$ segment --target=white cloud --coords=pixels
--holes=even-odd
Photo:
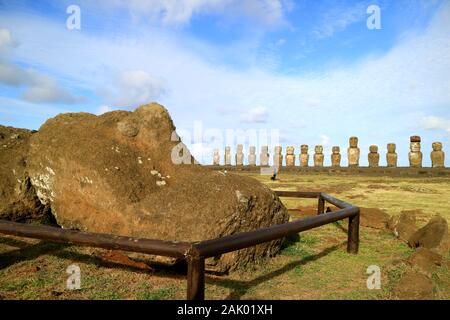
[[[318,26],[313,30],[313,34],[318,38],[327,38],[332,36],[336,33],[344,30],[352,24],[360,21],[367,17],[366,10],[368,5],[364,3],[359,3],[355,5],[350,7],[344,6],[334,6],[328,10],[324,12]]]
[[[96,114],[97,115],[101,115],[108,112],[112,111],[112,108],[108,106],[104,105],[103,105],[99,107],[98,108]]]
[[[241,115],[241,121],[247,123],[265,123],[268,121],[269,115],[268,110],[264,107],[260,107],[260,106],[251,109]]]
[[[106,102],[107,102],[115,106],[124,106],[126,107],[144,104],[157,99],[165,92],[163,81],[155,78],[145,71],[141,70],[131,70],[123,72],[115,79],[110,87],[101,89],[100,91]]]
[[[427,117],[426,117],[422,120],[421,125],[424,129],[431,130],[441,130],[445,131],[450,134],[450,119],[448,119],[440,117],[433,116],[429,116]]]
[[[2,28],[0,28],[0,51],[6,48],[16,46],[16,42],[12,38],[10,30]]]
[[[272,26],[284,23],[284,11],[289,10],[292,6],[290,1],[282,0],[261,0],[257,1],[253,0],[154,0],[150,1],[130,0],[99,1],[102,5],[110,7],[113,6],[127,9],[134,18],[138,19],[143,17],[160,22],[164,25],[169,26],[178,26],[188,24],[194,15],[201,14],[220,14],[234,18],[242,16],[252,19],[262,24]]]

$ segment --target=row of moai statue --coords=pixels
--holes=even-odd
[[[410,139],[410,146],[409,159],[410,167],[422,167],[423,155],[421,151],[421,138],[413,135]],[[349,148],[347,149],[348,167],[359,167],[360,154],[360,150],[357,137],[351,137],[349,140]],[[432,145],[431,159],[433,168],[444,168],[445,154],[442,150],[442,142],[434,142]],[[387,167],[397,167],[397,161],[396,144],[390,142],[387,146],[387,152],[386,157]],[[369,148],[368,161],[370,167],[379,167],[380,159],[380,155],[378,151],[378,146],[372,144]],[[313,157],[314,167],[324,167],[324,161],[323,146],[317,145],[314,150],[315,152]],[[308,145],[302,145],[300,148],[299,162],[301,167],[309,167],[309,160]],[[286,148],[285,166],[296,166],[296,157],[294,147],[290,146]],[[332,146],[331,167],[341,167],[340,146]],[[273,165],[281,167],[283,164],[282,146],[275,146],[274,150]],[[260,166],[269,166],[269,160],[270,158],[268,146],[262,146],[260,156]],[[239,166],[244,164],[244,158],[243,145],[238,144],[234,162]],[[249,148],[248,165],[252,166],[256,166],[257,157],[255,145]],[[231,147],[225,147],[224,165],[231,165]],[[219,149],[214,150],[213,165],[220,165],[220,158]]]

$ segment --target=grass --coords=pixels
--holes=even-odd
[[[253,268],[221,276],[208,274],[206,280],[206,297],[212,299],[393,299],[392,290],[408,266],[404,262],[414,251],[389,232],[362,227],[360,231],[361,242],[359,255],[350,255],[346,253],[346,220],[301,233],[300,237],[285,244],[280,254]],[[122,265],[106,265],[100,257],[105,251],[101,249],[84,248],[0,235],[0,299],[136,299],[145,300],[184,299],[186,294],[186,273],[170,269],[136,270]],[[450,178],[401,178],[377,177],[280,174],[279,181],[271,181],[269,177],[246,173],[239,173],[253,177],[275,190],[322,190],[344,200],[362,207],[383,209],[390,215],[398,214],[403,210],[420,210],[417,215],[419,225],[424,225],[434,214],[440,214],[450,222],[450,201],[443,201],[450,192]],[[436,299],[450,299],[450,272],[447,265],[450,257],[446,257],[446,261],[432,276],[435,285]],[[81,267],[81,290],[68,290],[65,285],[68,275],[65,268],[74,263]],[[381,290],[368,290],[366,284],[368,275],[366,271],[371,264],[381,268]],[[295,199],[283,198],[283,203],[289,208],[299,208],[318,205],[315,199]],[[302,216],[294,210],[291,214],[294,220]]]

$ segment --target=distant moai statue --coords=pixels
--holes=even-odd
[[[351,167],[358,167],[359,165],[360,154],[360,150],[358,147],[358,138],[354,136],[349,138],[349,148],[347,149],[348,157],[348,166]]]
[[[309,158],[308,149],[308,145],[301,145],[300,163],[301,167],[308,167],[309,165]]]
[[[368,159],[369,167],[379,167],[379,164],[380,156],[378,152],[378,146],[376,145],[371,145],[369,148],[369,149]]]
[[[237,147],[236,151],[235,160],[237,166],[242,166],[244,162],[244,161],[243,145],[238,143]]]
[[[316,145],[315,147],[314,162],[314,166],[317,167],[323,167],[324,161],[323,146],[321,145]]]
[[[442,150],[442,143],[440,142],[433,142],[432,146],[433,152],[432,150],[431,155],[432,167],[435,168],[441,168],[445,167],[445,154]]]
[[[331,161],[332,167],[340,167],[341,159],[340,151],[340,147],[338,146],[333,146],[332,148]]]
[[[274,150],[273,163],[274,166],[282,167],[283,159],[282,151],[282,147],[280,146],[275,146]]]
[[[231,165],[231,149],[228,145],[226,148],[225,146],[224,162],[224,164],[228,166]]]
[[[410,139],[410,146],[409,159],[410,167],[422,167],[422,163],[423,155],[421,151],[421,138],[418,136],[411,136]]]
[[[213,160],[213,165],[220,165],[220,156],[219,149],[214,149]]]
[[[288,146],[286,150],[286,166],[295,166],[295,150],[293,146]]]
[[[250,146],[249,150],[248,163],[251,166],[256,166],[256,147],[254,146]]]
[[[388,143],[387,146],[387,153],[386,155],[387,167],[397,167],[397,161],[398,157],[396,151],[396,144],[394,143]]]
[[[260,160],[260,166],[269,166],[269,159],[268,146],[263,146],[261,147]]]

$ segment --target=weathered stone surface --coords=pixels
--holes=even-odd
[[[231,165],[231,148],[228,146],[225,147],[224,160],[224,164],[227,165]]]
[[[411,235],[417,230],[416,219],[416,211],[412,210],[403,210],[400,215],[392,216],[388,223],[389,229],[394,233],[396,237],[404,241],[408,241]]]
[[[214,150],[213,159],[213,165],[220,165],[220,154],[218,149],[216,149]]]
[[[430,158],[431,156],[432,166],[434,168],[441,168],[445,167],[445,154],[442,150],[442,143],[440,142],[433,142],[432,147],[433,151],[431,153]]]
[[[439,216],[435,216],[423,227],[418,230],[413,234],[409,237],[408,244],[412,247],[422,247],[430,249],[438,253],[443,255],[447,253],[450,247],[450,241],[448,229],[448,224],[445,218]]]
[[[235,161],[237,166],[242,166],[244,162],[244,157],[243,146],[242,144],[238,144],[237,147],[237,149],[235,157]]]
[[[340,147],[338,146],[333,146],[332,148],[331,161],[332,167],[340,167],[341,160]]]
[[[429,278],[422,274],[408,269],[394,288],[394,293],[399,299],[412,300],[427,300],[433,298],[433,291],[434,287],[433,282]]]
[[[369,148],[370,152],[368,155],[368,159],[369,167],[378,167],[379,165],[380,156],[378,152],[378,146],[374,145],[371,145]]]
[[[394,143],[390,143],[387,145],[387,149],[388,151],[386,155],[387,167],[397,167],[397,161],[398,157],[396,151],[396,144]]]
[[[407,262],[413,266],[417,269],[422,273],[430,277],[437,267],[441,265],[443,259],[442,255],[439,254],[428,249],[423,247],[419,247],[409,258]]]
[[[261,147],[260,160],[260,166],[269,166],[269,159],[268,146],[263,146]]]
[[[308,149],[308,145],[301,145],[300,163],[301,167],[308,167],[309,165],[309,158]]]
[[[282,146],[275,146],[274,151],[273,161],[273,165],[278,167],[281,168],[283,164]]]
[[[295,166],[295,151],[293,146],[289,146],[287,147],[286,162],[286,166]]]
[[[0,126],[0,219],[5,219],[20,222],[24,222],[30,220],[39,220],[43,222],[48,221],[51,217],[49,206],[44,205],[40,202],[32,185],[26,169],[28,157],[30,139],[33,133],[29,130]]]
[[[65,228],[75,228],[87,231],[159,239],[193,241],[214,238],[286,222],[288,218],[287,210],[270,189],[251,178],[211,171],[195,164],[176,165],[173,158],[185,153],[194,160],[181,142],[170,140],[175,128],[166,109],[158,104],[151,104],[140,107],[133,112],[117,111],[97,116],[85,113],[63,114],[49,120],[31,138],[27,169],[39,199],[44,204],[50,206],[59,224]],[[209,264],[222,271],[246,265],[279,250],[281,241],[268,243],[207,260]],[[130,122],[139,129],[136,136],[123,135],[117,124],[125,121]]]
[[[422,163],[423,155],[421,151],[420,152],[421,148],[420,142],[421,144],[421,138],[418,136],[411,136],[410,139],[410,150],[409,155],[408,153],[409,159],[410,167],[422,167]]]
[[[350,137],[349,140],[349,148],[347,149],[348,161],[348,166],[351,167],[358,167],[359,165],[360,154],[360,150],[358,147],[358,138],[356,137]]]
[[[373,228],[382,230],[387,228],[390,217],[386,212],[377,208],[368,208],[360,207],[360,222],[361,226]]]
[[[316,146],[315,147],[314,162],[314,166],[317,167],[323,167],[324,161],[323,146],[319,145],[318,145]]]
[[[256,147],[254,146],[250,146],[249,150],[248,163],[251,166],[256,166]]]

